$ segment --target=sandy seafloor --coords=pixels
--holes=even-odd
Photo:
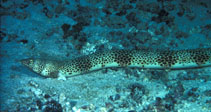
[[[211,67],[197,69],[179,70],[171,71],[159,70],[141,70],[137,68],[113,68],[105,69],[62,80],[42,77],[20,64],[20,59],[33,58],[40,58],[64,60],[69,59],[99,51],[117,49],[162,49],[166,50],[171,49],[177,50],[182,49],[204,48],[211,47],[211,0],[1,0],[0,11],[1,16],[0,41],[0,111],[3,112],[210,112],[211,108]]]

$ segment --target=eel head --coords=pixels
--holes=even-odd
[[[54,78],[58,77],[58,62],[56,61],[41,59],[27,58],[29,59],[24,59],[20,61],[21,63],[36,73],[40,74],[41,76]]]

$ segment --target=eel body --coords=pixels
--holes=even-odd
[[[33,71],[43,76],[55,78],[61,76],[67,77],[70,76],[77,75],[104,68],[111,67],[136,67],[146,69],[144,68],[151,69],[186,69],[191,68],[206,67],[211,66],[211,48],[203,48],[201,49],[179,50],[166,51],[162,50],[149,51],[147,50],[114,50],[108,51],[98,52],[73,59],[61,61],[41,59],[32,59],[34,58],[25,59],[21,60],[22,64],[26,66],[32,70]]]

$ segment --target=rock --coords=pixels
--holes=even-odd
[[[60,105],[57,101],[54,100],[46,102],[44,110],[44,112],[63,112],[61,104]]]

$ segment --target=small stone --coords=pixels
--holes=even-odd
[[[7,42],[13,41],[14,40],[18,38],[18,35],[16,34],[8,34],[8,37]]]
[[[59,103],[62,104],[63,104],[66,99],[64,92],[63,94],[62,92],[59,96]]]
[[[134,110],[130,110],[127,112],[137,112]]]
[[[74,107],[72,108],[73,112],[80,112],[82,110],[75,108],[77,107]]]
[[[119,100],[120,99],[120,95],[118,94],[115,95],[115,100]]]
[[[13,79],[18,78],[18,75],[16,74],[10,74],[10,78]]]
[[[69,31],[70,25],[65,23],[65,25],[64,23],[61,27],[64,33],[67,33],[68,29]]]
[[[30,110],[31,112],[35,112],[37,109],[34,107],[28,107],[30,108],[26,110]]]
[[[28,40],[24,39],[23,39],[19,41],[20,43],[24,44],[28,43]]]
[[[55,13],[60,14],[65,10],[65,7],[62,5],[58,5],[55,10]]]
[[[103,107],[99,109],[99,112],[107,112],[107,109],[104,107]]]
[[[129,0],[130,3],[136,3],[138,1],[136,0]]]
[[[77,102],[78,101],[70,101],[70,106],[72,107],[76,106]]]
[[[123,10],[115,14],[118,16],[122,16],[126,14],[127,13],[126,10]]]
[[[89,110],[89,105],[83,105],[81,108],[85,110]]]
[[[129,86],[130,92],[130,97],[137,103],[141,103],[142,102],[142,98],[145,93],[146,93],[146,90],[144,86],[138,83],[134,83]]]
[[[106,14],[108,15],[113,14],[107,9],[103,9],[102,11]]]
[[[41,89],[31,88],[31,91],[37,96],[39,96],[43,93]]]
[[[3,39],[4,38],[5,38],[7,34],[0,30],[0,43]]]
[[[159,17],[168,16],[169,13],[163,9],[162,8],[158,14]]]
[[[114,102],[115,98],[114,96],[110,96],[109,98],[112,102],[113,100]]]
[[[28,82],[29,86],[35,87],[36,88],[40,86],[35,82],[31,80]]]
[[[46,6],[45,8],[44,6],[43,11],[48,18],[52,18],[53,17],[53,13],[50,11],[49,10]]]
[[[110,108],[114,107],[112,103],[111,102],[107,102],[105,103],[106,107],[106,108]]]
[[[24,9],[24,8],[28,7],[28,4],[23,4],[23,2],[20,6],[20,9]]]
[[[156,97],[156,101],[155,105],[157,106],[161,105],[162,101],[163,100],[159,97]]]
[[[187,13],[186,16],[190,21],[194,20],[196,16],[194,13]]]
[[[81,107],[82,109],[87,110],[94,110],[95,106],[92,104],[88,105],[85,105]]]
[[[206,90],[205,92],[204,90],[204,95],[209,96],[207,97],[211,97],[211,90]]]
[[[19,89],[17,92],[17,94],[24,94],[22,93],[27,92],[23,89]]]
[[[26,19],[29,15],[27,12],[16,12],[15,15],[16,18],[22,20]]]
[[[44,96],[45,100],[46,99],[50,98],[50,95],[46,94]]]
[[[42,110],[42,105],[43,105],[41,101],[39,99],[38,101],[37,99],[36,104],[40,110],[41,108]]]
[[[115,108],[112,108],[107,111],[108,112],[115,112],[114,109]]]
[[[44,112],[62,112],[63,111],[62,108],[61,103],[60,105],[57,101],[53,100],[51,101],[49,101],[45,104],[46,106],[44,110]]]

